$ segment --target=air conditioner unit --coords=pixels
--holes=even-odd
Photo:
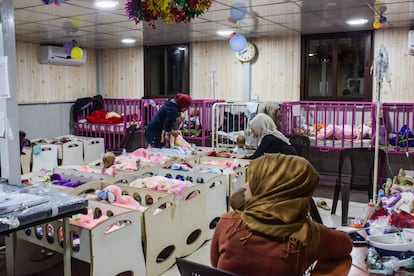
[[[66,54],[63,47],[46,45],[40,45],[39,49],[38,62],[41,64],[63,65],[66,66],[79,66],[86,63],[86,59],[87,55],[86,50],[83,50],[83,54],[81,58],[77,59],[73,59],[70,55]]]

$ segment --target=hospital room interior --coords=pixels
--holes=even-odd
[[[145,275],[149,276],[202,275],[239,275],[213,264],[211,259],[216,227],[223,215],[240,212],[242,221],[249,210],[240,211],[231,205],[231,196],[248,185],[250,163],[258,160],[248,158],[259,149],[263,138],[251,123],[263,113],[270,118],[274,136],[287,144],[318,173],[318,181],[306,207],[306,220],[349,234],[353,245],[348,259],[336,261],[326,267],[316,260],[302,275],[412,275],[414,271],[414,93],[414,1],[396,0],[305,1],[231,0],[0,0],[0,234],[0,275]],[[147,135],[169,102],[178,107],[173,129],[160,131],[161,147],[152,145]]]

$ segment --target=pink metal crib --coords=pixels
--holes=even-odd
[[[155,98],[151,99],[141,99],[141,121],[143,128],[141,128],[143,132],[145,126],[146,126],[159,109],[165,102],[168,98]]]
[[[108,98],[103,98],[103,109],[109,112],[115,112],[124,117],[121,123],[115,124],[92,123],[87,121],[86,117],[92,113],[92,105],[88,105],[83,108],[81,113],[78,117],[76,124],[76,134],[79,136],[96,137],[100,137],[104,138],[105,144],[105,149],[109,150],[118,149],[122,138],[125,134],[128,127],[132,124],[136,124],[140,130],[142,126],[140,121],[141,109],[141,99]]]
[[[375,104],[371,102],[342,102],[308,101],[298,101],[296,102],[285,102],[282,106],[282,114],[281,131],[286,134],[291,133],[297,133],[306,135],[310,137],[312,148],[318,148],[321,150],[339,150],[344,148],[361,147],[373,147],[372,138],[374,133],[375,113]]]
[[[198,99],[193,99],[192,105],[190,106],[189,110],[185,112],[186,118],[180,129],[185,139],[190,142],[194,142],[202,146],[206,146],[208,139],[211,139],[212,115],[212,108],[214,103],[224,101],[222,100]],[[143,133],[145,127],[156,113],[164,102],[168,99],[165,98],[156,98],[152,99],[141,99],[141,122],[143,127],[141,129]],[[194,114],[198,111],[198,115]]]
[[[198,99],[193,99],[193,102],[190,108],[186,113],[186,118],[182,126],[181,130],[184,138],[188,141],[193,142],[202,146],[207,146],[206,144],[208,140],[211,140],[212,136],[212,127],[213,105],[218,102],[224,102],[224,100]]]
[[[387,152],[396,153],[413,153],[414,149],[414,136],[413,132],[414,124],[414,103],[382,103],[382,118],[380,118],[380,137],[379,144],[385,148]]]

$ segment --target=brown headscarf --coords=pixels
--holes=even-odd
[[[245,209],[241,215],[243,222],[252,230],[273,237],[288,240],[301,248],[306,248],[306,251],[316,251],[320,240],[319,226],[308,218],[309,205],[311,197],[318,183],[319,177],[312,165],[304,158],[296,156],[291,156],[280,154],[268,154],[251,161],[248,168],[248,180],[252,195],[250,199],[246,201]]]

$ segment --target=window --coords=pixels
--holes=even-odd
[[[373,53],[372,48],[372,31],[363,32],[343,33],[308,35],[302,37],[302,53],[301,100],[336,100],[359,101],[372,101],[372,78],[370,74]]]
[[[189,94],[189,47],[186,43],[181,45],[175,45],[157,46],[145,47],[144,52],[144,96],[152,98],[161,97],[172,97],[178,93],[185,93]]]

